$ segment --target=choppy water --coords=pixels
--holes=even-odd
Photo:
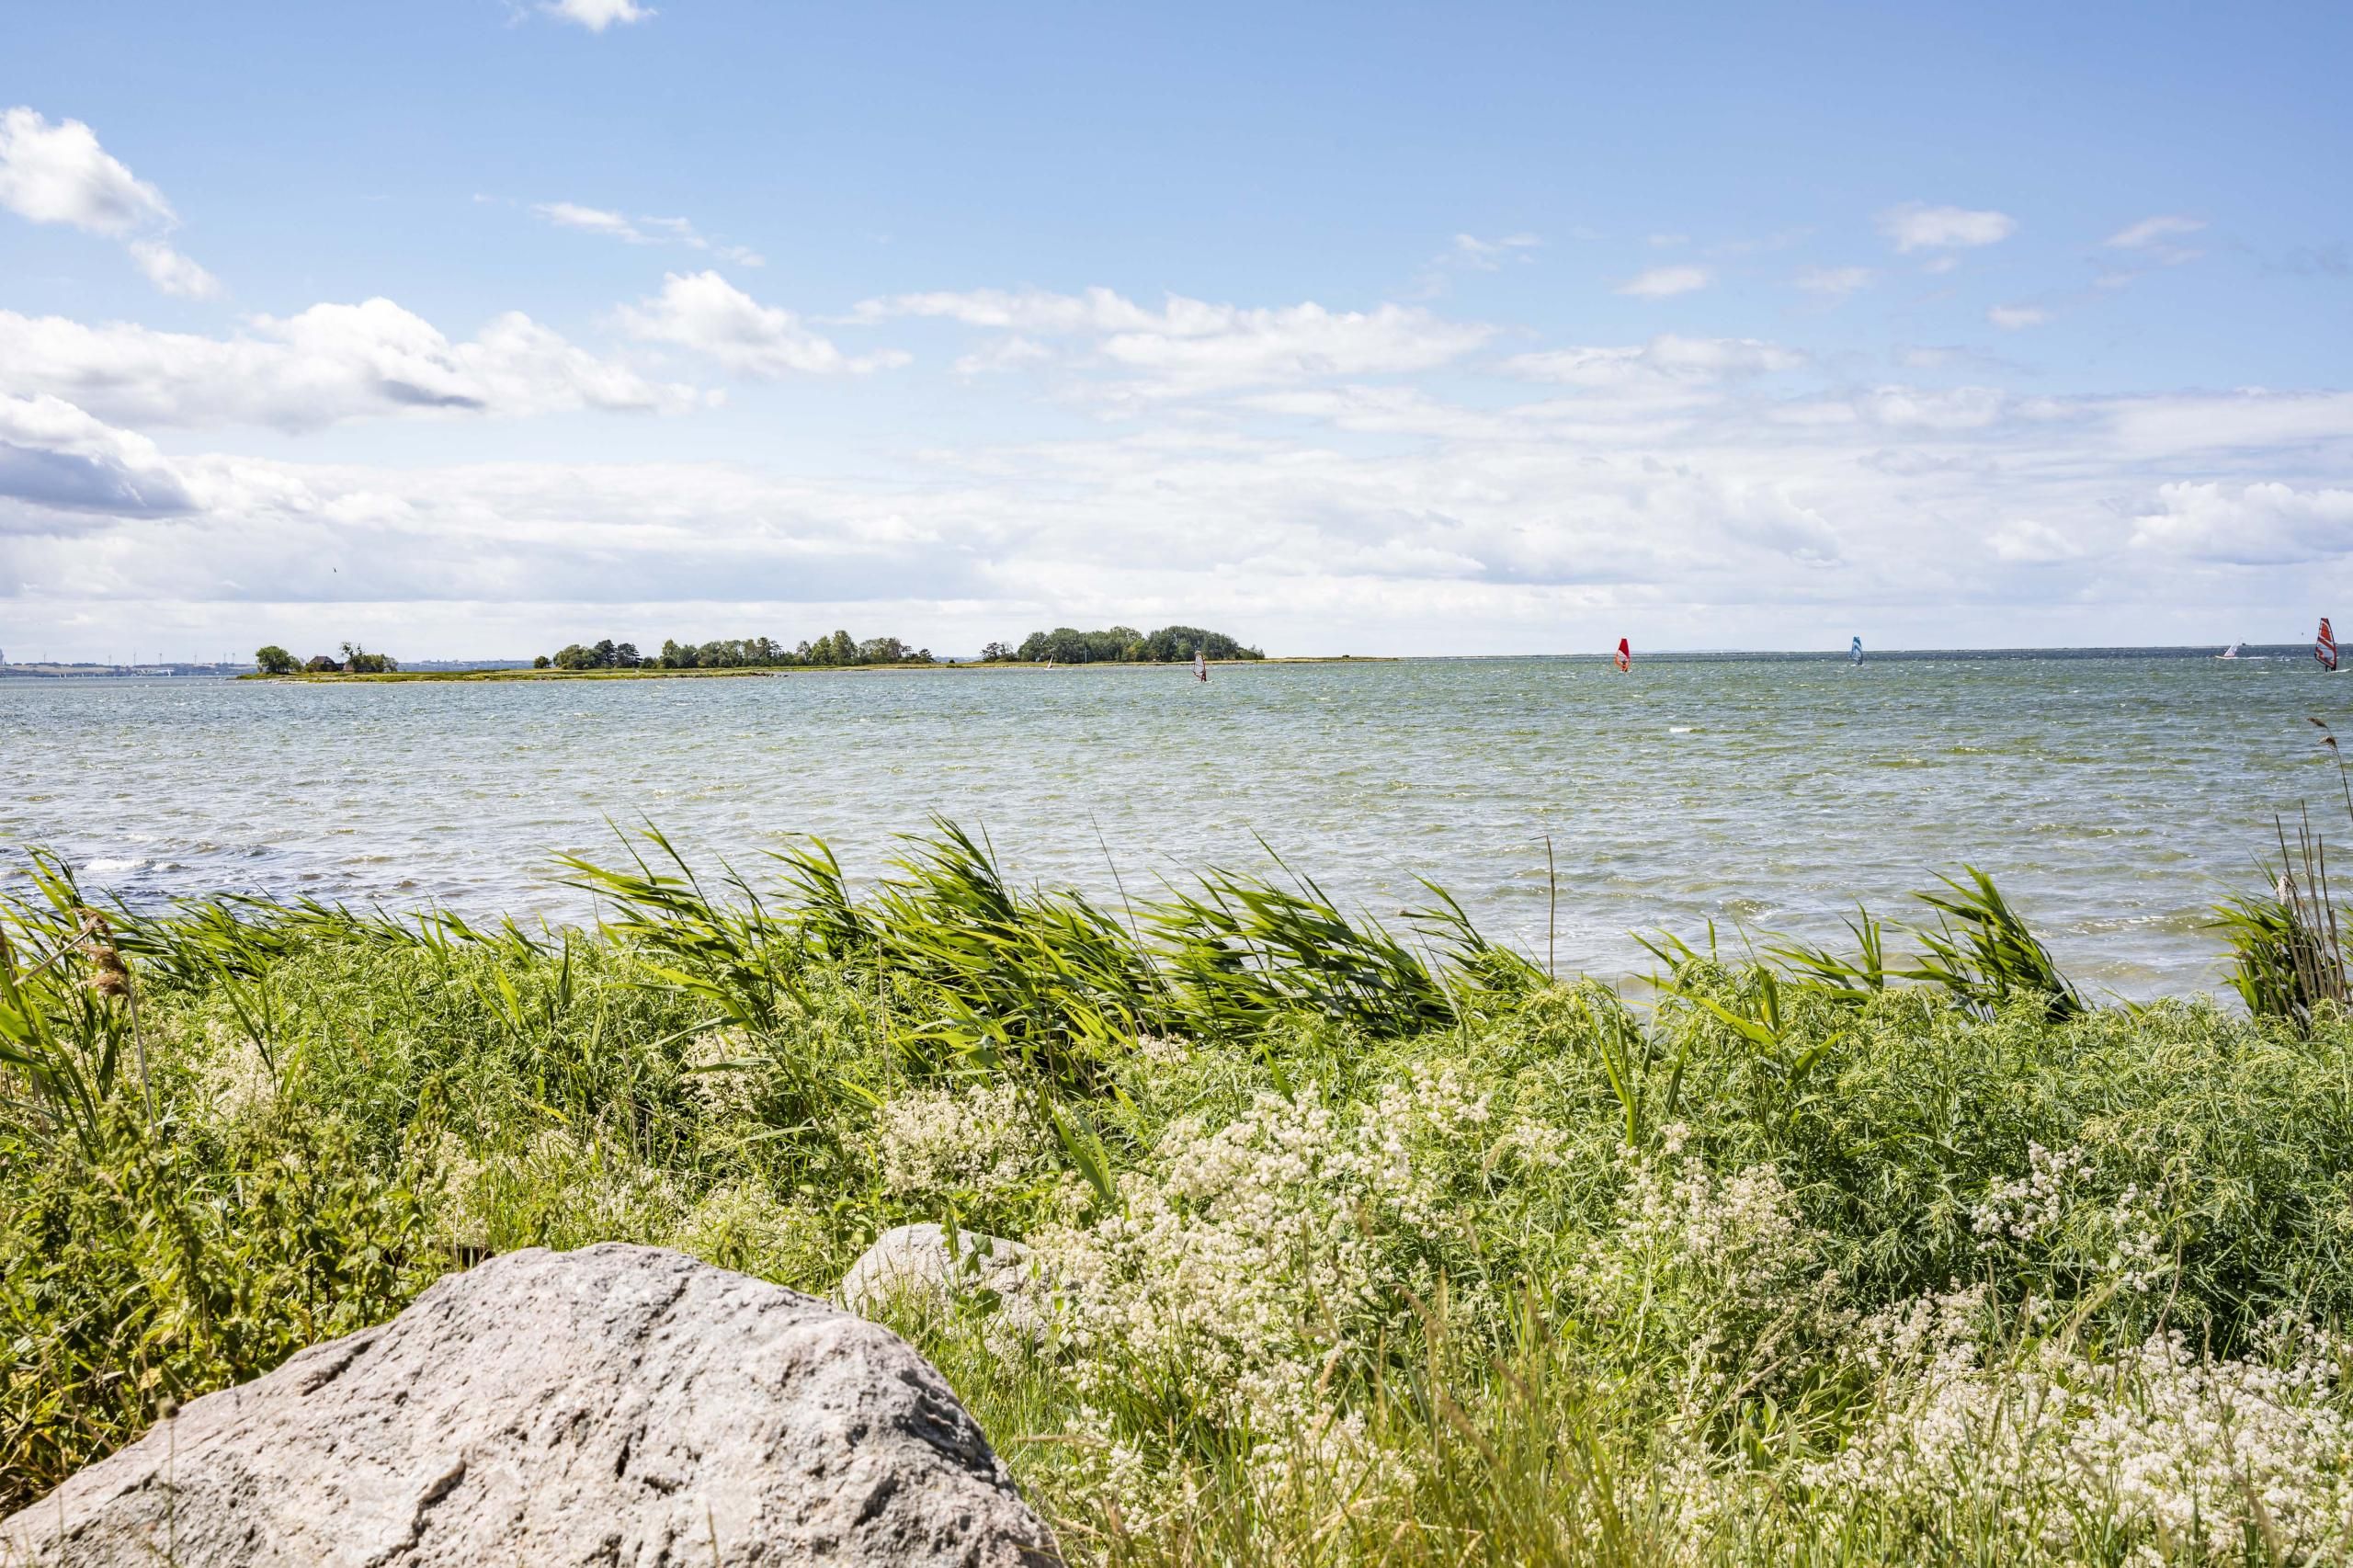
[[[1739,658],[1646,661],[1626,677],[1596,662],[1530,659],[1220,668],[1206,687],[1170,669],[802,674],[770,679],[530,684],[281,685],[190,680],[0,680],[0,846],[58,849],[95,885],[136,901],[221,890],[581,918],[587,901],[558,882],[553,852],[616,853],[607,820],[652,819],[686,846],[746,865],[798,832],[827,836],[854,874],[881,871],[893,835],[939,812],[984,828],[1018,875],[1112,891],[1105,846],[1132,894],[1194,866],[1266,867],[1264,839],[1337,896],[1385,915],[1419,899],[1416,873],[1449,886],[1488,930],[1543,954],[1548,926],[1547,834],[1558,866],[1560,966],[1614,974],[1644,966],[1629,931],[1661,926],[1698,938],[1706,922],[1826,934],[1859,898],[1883,914],[1964,859],[1992,869],[2078,978],[2131,996],[2211,984],[2219,972],[2206,906],[2255,882],[2274,812],[2307,800],[2330,829],[2349,825],[2310,714],[2353,733],[2353,677],[2325,679],[2302,655],[2231,664],[2201,656],[1879,657],[1867,664]]]

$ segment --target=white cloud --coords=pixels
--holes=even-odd
[[[1040,335],[1088,337],[1093,366],[1113,371],[1123,392],[1140,398],[1165,398],[1323,378],[1407,372],[1435,368],[1478,348],[1494,335],[1488,326],[1448,320],[1421,308],[1385,303],[1365,312],[1335,312],[1313,301],[1279,308],[1245,308],[1171,295],[1155,310],[1098,286],[1076,294],[989,290],[915,294],[862,301],[853,318],[869,323],[896,317],[943,318],[979,327]]]
[[[135,177],[127,167],[104,151],[90,126],[70,119],[53,126],[30,108],[17,106],[0,113],[0,204],[35,222],[67,224],[117,239],[147,227],[167,227],[176,221],[169,206],[155,187]]]
[[[155,287],[166,294],[188,298],[212,298],[220,292],[220,284],[208,271],[166,244],[159,241],[134,241],[129,247],[136,262]]]
[[[1592,388],[1621,388],[1650,379],[1688,382],[1711,382],[1726,378],[1795,369],[1806,363],[1806,356],[1799,351],[1758,339],[1703,338],[1664,334],[1643,345],[1631,347],[1574,347],[1518,355],[1504,361],[1505,370],[1526,378]]]
[[[954,374],[967,378],[1017,369],[1044,363],[1053,358],[1052,350],[1028,338],[1016,335],[994,342],[958,358],[952,367]]]
[[[699,251],[710,252],[733,264],[755,267],[766,265],[764,256],[741,244],[720,244],[699,233],[692,222],[685,218],[650,216],[632,219],[623,213],[563,201],[534,203],[529,210],[537,216],[556,226],[576,230],[642,245],[676,244]]]
[[[1987,542],[1995,559],[2008,563],[2046,564],[2080,559],[2086,551],[2056,529],[2032,519],[2018,519],[2003,524],[1989,536]]]
[[[1620,294],[1646,299],[1667,298],[1704,289],[1711,282],[1711,273],[1704,267],[1679,265],[1649,269],[1640,273],[1614,290]]]
[[[2158,215],[2140,221],[2109,236],[2104,243],[2107,248],[2127,251],[2165,266],[2177,266],[2198,259],[2201,251],[2177,242],[2208,227],[2204,221],[2182,215]],[[2117,287],[2130,280],[2130,273],[2113,273],[2098,280],[2105,287]]]
[[[1532,261],[1529,253],[1543,243],[1534,235],[1523,233],[1508,235],[1495,240],[1484,240],[1468,233],[1458,233],[1453,239],[1448,256],[1454,264],[1472,270],[1496,271],[1508,261]]]
[[[153,236],[176,227],[177,218],[157,187],[136,177],[122,163],[105,152],[90,126],[71,119],[53,125],[33,109],[21,106],[0,112],[0,205],[34,222],[61,223],[126,242],[132,257],[153,284],[166,293],[197,299],[217,294],[219,283],[199,266]]]
[[[764,306],[711,270],[689,275],[666,274],[662,293],[619,312],[623,328],[641,340],[666,343],[692,349],[743,375],[771,378],[793,374],[861,374],[904,365],[910,357],[895,349],[857,358],[844,354],[832,341],[808,328],[797,314],[782,308]]]
[[[551,224],[605,235],[634,244],[653,244],[658,242],[640,230],[630,219],[618,212],[590,208],[569,202],[557,201],[534,204],[530,210]]]
[[[1880,213],[1879,227],[1901,253],[1988,245],[2008,238],[2018,227],[2012,217],[1995,210],[1977,210],[1911,202]]]
[[[195,503],[179,476],[149,438],[110,427],[65,401],[49,396],[21,397],[0,393],[0,496],[46,509],[129,517],[177,514],[194,509]]]
[[[2275,481],[2234,486],[2207,482],[2178,482],[2157,486],[2154,509],[2135,517],[2134,545],[2222,563],[2240,565],[2285,565],[2340,560],[2353,555],[2353,490],[2328,488],[2302,490]]]
[[[2009,399],[2000,389],[1977,385],[1938,390],[1892,385],[1880,387],[1854,399],[1854,405],[1869,421],[1887,427],[1950,433],[1984,429],[1995,424],[2010,410]]]
[[[20,398],[0,416],[0,595],[27,636],[155,612],[212,626],[307,625],[303,605],[374,642],[378,617],[414,654],[517,646],[517,629],[589,619],[653,632],[723,621],[789,634],[878,623],[943,648],[1083,616],[1210,619],[1285,648],[1549,648],[1586,639],[1597,626],[1653,626],[1654,640],[1781,644],[1811,639],[1825,606],[1872,605],[1971,642],[2195,636],[2220,607],[2301,600],[2309,574],[2292,562],[2353,539],[2336,449],[2203,448],[2219,406],[2245,410],[2236,437],[2353,430],[2353,396],[2013,401],[1998,389],[1888,386],[1801,404],[1741,376],[1784,364],[1791,350],[1740,338],[1619,349],[1522,403],[1449,400],[1415,385],[1296,385],[1188,405],[1096,436],[912,452],[890,478],[813,480],[742,462],[517,463],[374,467],[209,455],[165,457],[57,403]],[[2153,492],[2151,472],[2196,467],[2197,482]],[[1652,386],[1691,394],[1662,414],[1643,412]]]
[[[2103,407],[2115,438],[2124,451],[2145,460],[2212,453],[2228,449],[2255,449],[2314,447],[2324,443],[2353,443],[2353,392],[2294,393],[2254,390],[2233,395],[2180,394],[2109,400]]]
[[[2044,308],[2020,304],[2006,304],[1990,307],[1986,313],[1989,324],[2004,330],[2017,330],[2045,324],[2049,319],[2049,313]]]
[[[249,424],[301,431],[356,418],[439,414],[522,415],[586,408],[628,411],[684,408],[695,403],[692,388],[651,384],[632,369],[594,356],[517,312],[497,316],[472,341],[453,343],[430,324],[381,297],[357,304],[319,304],[288,318],[255,317],[250,335],[226,339],[163,332],[119,322],[97,328],[60,317],[33,318],[0,310],[0,392],[57,395],[106,418],[139,425],[193,426]]]
[[[947,319],[974,326],[1059,335],[1149,329],[1187,308],[1215,309],[1172,296],[1165,314],[1134,303],[1108,288],[1093,287],[1075,296],[1032,290],[1014,291],[987,289],[966,291],[933,291],[863,301],[853,309],[853,319],[872,322],[899,317]]]
[[[2182,215],[2161,215],[2148,218],[2132,224],[2109,237],[2104,243],[2107,246],[2126,249],[2143,249],[2151,247],[2162,242],[2198,233],[2208,227],[2204,221]]]
[[[1874,276],[1871,268],[1859,266],[1834,267],[1811,267],[1802,269],[1793,279],[1795,286],[1803,290],[1833,300],[1842,299],[1870,285]]]
[[[614,24],[631,24],[644,20],[657,14],[653,7],[637,4],[635,0],[543,0],[540,9],[550,15],[598,33]]]

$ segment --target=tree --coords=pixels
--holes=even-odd
[[[293,674],[300,668],[299,661],[284,648],[269,643],[259,648],[256,654],[256,665],[262,674],[276,676]]]
[[[535,657],[532,667],[536,670],[545,670],[551,668],[552,662],[547,654],[541,654]]]
[[[1010,656],[1025,662],[1051,661],[1062,665],[1098,662],[1186,663],[1198,652],[1213,660],[1256,660],[1264,656],[1257,649],[1244,646],[1228,634],[1179,625],[1159,629],[1147,635],[1120,625],[1100,631],[1084,631],[1066,627],[1030,634]]]
[[[1013,660],[1017,656],[1014,648],[1001,642],[992,641],[983,647],[978,657],[983,662],[1002,662]]]

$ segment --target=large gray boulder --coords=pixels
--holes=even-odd
[[[1051,1538],[941,1377],[897,1335],[823,1302],[661,1249],[606,1244],[564,1255],[531,1248],[441,1279],[392,1323],[303,1351],[261,1380],[207,1396],[0,1526],[0,1562],[58,1566],[170,1562],[181,1568],[415,1568],[522,1564],[642,1568],[813,1562],[1021,1568],[1054,1561]]]
[[[872,1316],[896,1300],[944,1307],[983,1291],[995,1298],[997,1318],[1017,1343],[1034,1345],[1043,1338],[1047,1325],[1047,1291],[1034,1267],[1030,1249],[1020,1242],[970,1231],[950,1234],[935,1222],[903,1225],[883,1233],[855,1260],[837,1287],[837,1297],[852,1311]]]

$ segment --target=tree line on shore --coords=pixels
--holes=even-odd
[[[574,671],[605,669],[696,669],[925,665],[939,662],[931,652],[890,636],[859,640],[840,630],[790,647],[765,636],[685,644],[666,639],[658,653],[644,654],[632,643],[606,639],[591,643],[574,643],[534,660],[534,668]],[[1169,626],[1147,633],[1116,625],[1106,630],[1086,631],[1067,628],[1032,633],[1017,645],[993,641],[981,651],[981,661],[1064,664],[1111,663],[1185,663],[1198,653],[1211,660],[1259,660],[1264,653],[1223,633],[1186,626]]]
[[[302,661],[281,646],[267,643],[256,651],[256,667],[264,675],[279,676],[305,673],[385,674],[398,672],[398,661],[388,654],[371,653],[349,641],[340,644],[340,656],[322,653]]]
[[[1176,624],[1147,633],[1121,626],[1087,632],[1067,628],[1032,633],[1017,647],[995,642],[983,650],[982,660],[1063,664],[1111,663],[1185,663],[1197,653],[1213,661],[1260,660],[1266,655],[1259,649],[1244,645],[1228,634]]]
[[[574,643],[534,660],[534,668],[566,670],[654,668],[659,669],[708,669],[790,667],[839,667],[932,664],[937,662],[928,649],[914,647],[893,636],[854,640],[847,631],[835,631],[831,634],[790,647],[764,636],[688,644],[666,639],[658,653],[643,655],[632,643],[606,639],[591,644]]]

